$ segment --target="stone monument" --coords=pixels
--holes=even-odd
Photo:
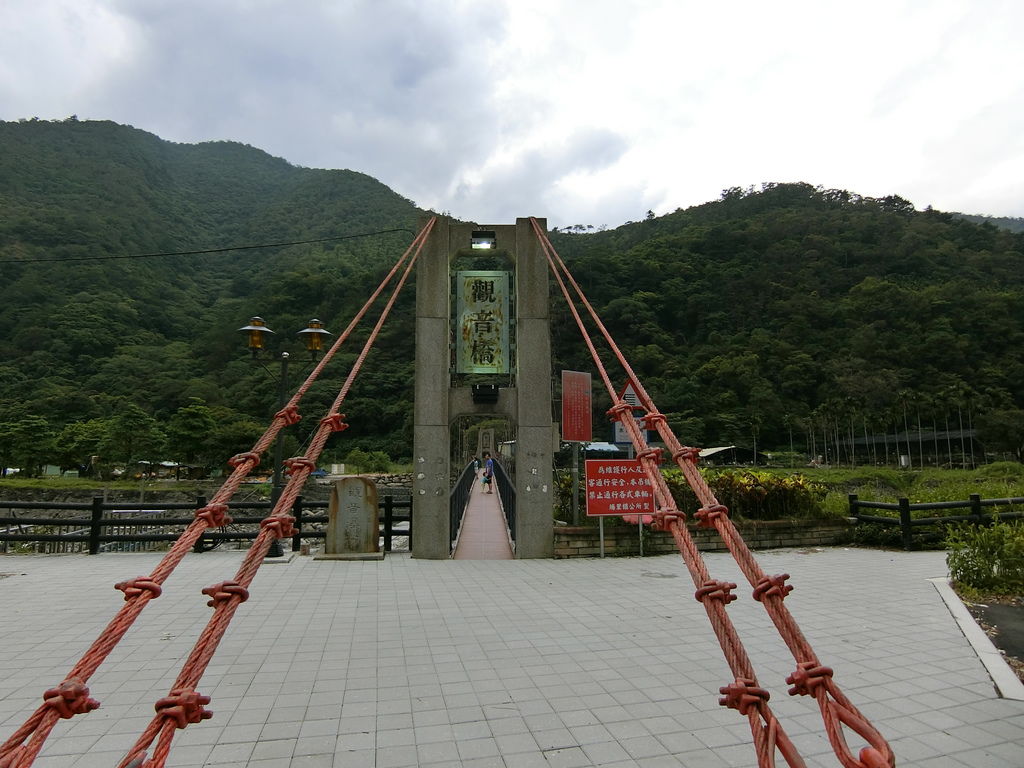
[[[383,559],[384,554],[379,545],[379,515],[378,496],[375,484],[367,478],[355,476],[347,476],[336,481],[333,486],[329,506],[329,518],[326,533],[325,550],[313,559],[348,560],[372,560]]]

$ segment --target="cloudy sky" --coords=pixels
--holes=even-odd
[[[1024,217],[1024,3],[1019,0],[759,0],[0,0],[0,119],[112,119],[178,142],[238,140],[305,167],[354,169],[373,176],[419,205],[482,223],[505,223],[526,215],[547,216],[551,225],[614,225],[716,199],[724,188],[773,181],[802,181],[870,196],[903,195],[918,207]]]

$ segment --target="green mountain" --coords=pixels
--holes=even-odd
[[[955,217],[964,219],[972,222],[981,224],[988,223],[1000,228],[1019,233],[1024,232],[1024,218],[1018,217],[997,217],[974,214],[967,214],[956,212],[952,212]]]
[[[28,447],[10,447],[3,434],[28,417],[42,418],[55,436],[69,423],[111,419],[131,402],[162,424],[198,399],[211,409],[220,433],[201,453],[211,460],[219,449],[221,459],[249,438],[275,409],[277,386],[269,372],[245,359],[243,336],[235,331],[257,313],[296,351],[293,335],[316,316],[334,333],[342,329],[410,241],[420,213],[412,203],[363,173],[298,168],[251,147],[228,142],[181,146],[125,125],[71,121],[0,122],[0,411],[0,465],[15,466]],[[195,255],[122,258],[146,254],[357,235],[395,229],[406,230],[307,245]],[[340,372],[314,391],[314,405],[330,403],[345,372]],[[394,354],[412,360],[412,336],[394,335]],[[404,382],[377,391],[408,401]],[[82,463],[82,451],[62,458],[68,464]],[[96,444],[83,447],[85,457],[98,452]]]
[[[252,147],[226,142],[182,146],[114,122],[0,122],[0,467],[54,461],[77,466],[95,454],[110,462],[157,456],[213,465],[249,445],[276,407],[276,373],[248,360],[238,328],[258,313],[277,331],[277,348],[293,351],[292,384],[303,366],[293,335],[314,316],[339,333],[409,242],[422,211],[375,180],[357,172],[301,169]],[[552,232],[554,243],[682,440],[707,445],[734,443],[784,449],[839,442],[867,431],[983,426],[991,447],[1019,451],[1024,425],[1024,235],[933,210],[919,212],[898,196],[874,199],[803,184],[769,184],[758,190],[727,189],[719,200],[603,232]],[[401,458],[411,454],[412,290],[403,297],[344,408],[352,425],[328,458],[357,447]],[[287,450],[291,456],[337,391],[364,337],[358,335],[303,406],[307,416]],[[592,370],[571,317],[556,295],[553,331],[555,369]],[[309,244],[175,256],[154,254],[347,237]]]
[[[766,184],[759,190],[728,189],[717,201],[601,233],[560,235],[554,242],[623,344],[631,350],[635,368],[676,431],[699,444],[752,443],[778,448],[824,442],[916,427],[934,432],[985,425],[990,448],[1020,452],[1024,422],[1024,236],[936,211],[919,212],[898,196],[876,199],[800,184]],[[561,362],[568,367],[584,365],[575,351]],[[554,325],[562,333],[571,319],[567,317]]]

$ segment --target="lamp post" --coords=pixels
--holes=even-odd
[[[254,316],[247,325],[237,330],[247,334],[247,345],[253,360],[258,362],[273,376],[275,375],[263,362],[259,354],[265,350],[266,334],[274,334],[262,317]],[[315,361],[323,346],[323,337],[333,335],[323,328],[322,322],[316,318],[309,320],[308,327],[296,333],[305,339],[305,346],[310,354],[310,361]],[[282,475],[283,459],[283,434],[279,432],[275,440],[273,459],[273,474],[271,498],[271,508],[275,507],[283,491]],[[276,377],[278,385],[277,400],[277,411],[283,409],[287,402],[289,393],[288,374],[290,356],[288,352],[284,351],[279,354],[280,370]],[[279,541],[275,539],[267,555],[272,557],[284,555]]]

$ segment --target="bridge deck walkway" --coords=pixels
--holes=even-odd
[[[509,539],[507,524],[500,505],[499,497],[496,487],[492,493],[486,493],[482,483],[476,482],[471,492],[453,559],[472,560],[512,560],[513,555]]]

